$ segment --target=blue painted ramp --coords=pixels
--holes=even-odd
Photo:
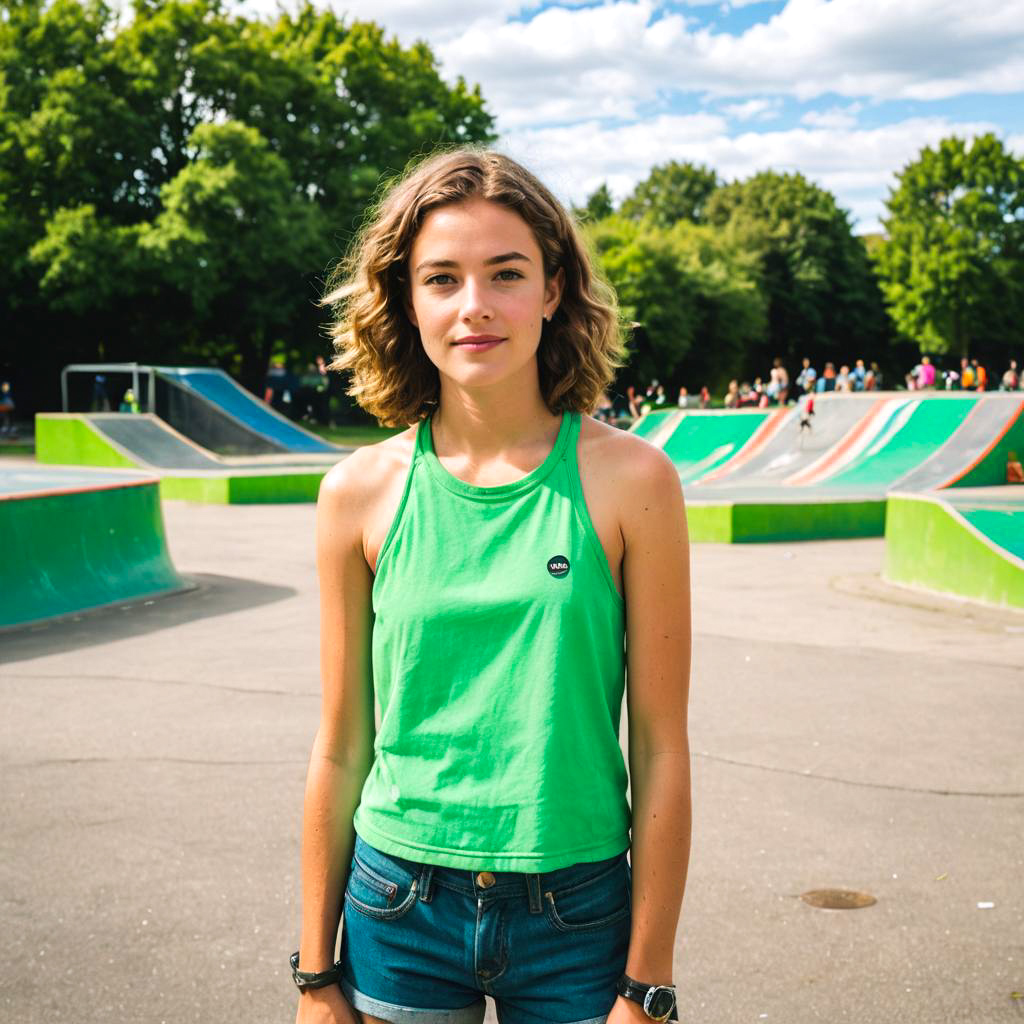
[[[329,453],[339,451],[337,447],[298,426],[279,414],[238,384],[225,372],[216,368],[170,367],[159,366],[152,369],[199,395],[215,405],[222,411],[284,451],[296,453]]]

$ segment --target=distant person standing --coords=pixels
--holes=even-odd
[[[283,357],[275,357],[271,361],[267,371],[265,382],[264,401],[276,411],[290,417],[295,390],[295,381],[293,376],[287,369]]]
[[[921,362],[917,377],[917,388],[920,390],[933,388],[935,384],[935,368],[931,361],[929,356],[922,356]]]
[[[701,389],[700,394],[700,408],[705,409],[709,408],[711,403],[711,396],[708,388],[705,384]]]
[[[961,358],[960,383],[961,390],[974,390],[975,384],[975,372],[970,360],[966,357]]]
[[[99,373],[94,375],[93,382],[93,390],[90,408],[90,412],[107,412],[111,411],[111,403],[106,388],[106,378],[104,374]]]
[[[681,386],[678,393],[677,404],[678,408],[686,408],[689,401],[689,396],[686,386]]]
[[[817,392],[822,393],[832,392],[836,390],[836,372],[834,363],[830,362],[826,362],[822,376],[818,379],[816,388]]]
[[[1011,359],[1008,368],[1001,377],[1000,390],[1009,391],[1013,391],[1018,389],[1020,381],[1020,376],[1018,372],[1018,365],[1016,360]]]
[[[867,371],[863,359],[857,359],[851,375],[853,384],[853,390],[857,392],[865,390]]]
[[[974,371],[975,381],[975,390],[979,392],[984,392],[987,387],[987,372],[985,368],[977,359],[972,359],[971,364]]]
[[[773,366],[771,372],[771,383],[773,386],[774,395],[779,405],[785,406],[788,398],[789,386],[789,379],[788,372],[783,365],[781,358],[776,357],[773,362]]]
[[[0,436],[14,435],[14,421],[13,416],[15,408],[14,396],[9,382],[4,380],[0,386]]]

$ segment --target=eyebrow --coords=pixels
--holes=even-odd
[[[515,261],[531,262],[529,257],[517,251],[513,251],[489,258],[484,261],[484,265],[490,266]],[[456,268],[460,265],[454,260],[428,260],[420,263],[415,269],[415,274],[425,269],[447,269]]]

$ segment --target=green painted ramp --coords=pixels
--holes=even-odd
[[[642,416],[632,424],[629,431],[642,437],[647,438],[661,427],[669,416],[680,412],[678,408],[668,407],[661,409],[655,410]]]
[[[931,457],[959,428],[977,401],[976,396],[962,398],[920,399],[898,408],[868,446],[839,472],[821,482],[828,487],[855,487],[862,490],[884,490]]]
[[[995,500],[952,504],[944,498],[952,492],[942,492],[943,497],[896,492],[888,496],[885,528],[886,548],[884,576],[890,580],[1001,606],[1024,609],[1024,510],[1024,493],[1015,501],[1000,493],[1007,488],[992,488]]]
[[[83,471],[74,471],[73,478],[61,481],[59,472],[48,468],[33,481],[29,470],[19,472],[20,491],[0,487],[0,537],[4,538],[4,573],[0,596],[0,631],[102,606],[192,588],[175,570],[167,550],[157,480],[151,477],[111,483],[110,473],[98,473],[94,482],[82,482]]]
[[[701,479],[735,455],[772,413],[767,410],[762,412],[714,412],[688,413],[662,447],[675,464],[683,484]]]

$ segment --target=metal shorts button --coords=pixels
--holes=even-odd
[[[476,879],[476,884],[482,888],[486,889],[492,887],[495,883],[495,878],[491,872],[484,871],[477,874]]]

